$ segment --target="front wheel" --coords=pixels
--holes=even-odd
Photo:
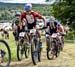
[[[34,37],[31,42],[31,55],[33,64],[36,65],[38,61],[38,47],[36,43]]]
[[[54,58],[56,55],[56,43],[54,42],[51,43],[51,48],[47,49],[47,58],[50,60],[54,59]]]
[[[29,56],[29,49],[26,49],[25,52],[25,58],[28,58]]]
[[[30,44],[25,43],[25,58],[28,58],[29,57],[30,49]]]
[[[38,60],[40,63],[41,59],[41,47],[38,52]]]
[[[51,51],[52,47],[50,42],[50,38],[48,37],[46,38],[47,50],[47,59],[49,60],[53,58],[54,56],[52,53],[52,49]]]
[[[8,67],[10,64],[11,58],[11,54],[10,49],[8,45],[4,40],[0,40],[0,67]]]
[[[51,50],[47,50],[47,58],[50,60],[54,59],[54,52]]]
[[[23,54],[24,50],[23,49],[23,44],[20,42],[18,42],[17,49],[17,57],[20,62],[23,58]]]

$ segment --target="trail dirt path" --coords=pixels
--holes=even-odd
[[[19,62],[20,61],[15,62],[11,62],[10,67],[75,67],[75,44],[65,44],[64,50],[62,51],[59,57],[54,59],[55,60],[48,60],[46,54],[46,49],[44,48],[42,52],[42,61],[37,64],[38,65],[33,65],[31,58],[25,59]]]

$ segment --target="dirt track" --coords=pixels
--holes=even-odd
[[[64,49],[63,52],[61,52],[60,56],[57,58],[53,60],[47,60],[46,54],[46,50],[44,49],[42,53],[42,61],[38,63],[38,64],[34,66],[32,62],[31,58],[22,60],[21,62],[11,62],[11,63],[10,67],[75,67],[75,44],[71,44],[71,45],[66,44]]]

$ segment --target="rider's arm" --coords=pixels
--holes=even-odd
[[[64,30],[62,25],[60,25],[58,29],[57,27],[57,32],[62,33],[60,34],[64,34]]]
[[[35,16],[38,17],[38,18],[43,20],[44,21],[44,25],[46,25],[45,20],[45,18],[41,15],[39,13],[35,12]]]
[[[25,14],[26,13],[22,12],[20,18],[20,20],[19,25],[21,29],[22,27],[22,22],[24,18]]]
[[[61,26],[62,32],[62,34],[65,34],[64,28],[65,27]]]

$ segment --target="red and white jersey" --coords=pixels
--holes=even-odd
[[[31,24],[35,22],[36,22],[37,17],[41,19],[44,19],[41,15],[36,12],[32,11],[31,10],[30,14],[27,14],[24,10],[24,13],[23,11],[20,18],[22,23],[23,19],[27,19],[26,20],[27,23]]]

